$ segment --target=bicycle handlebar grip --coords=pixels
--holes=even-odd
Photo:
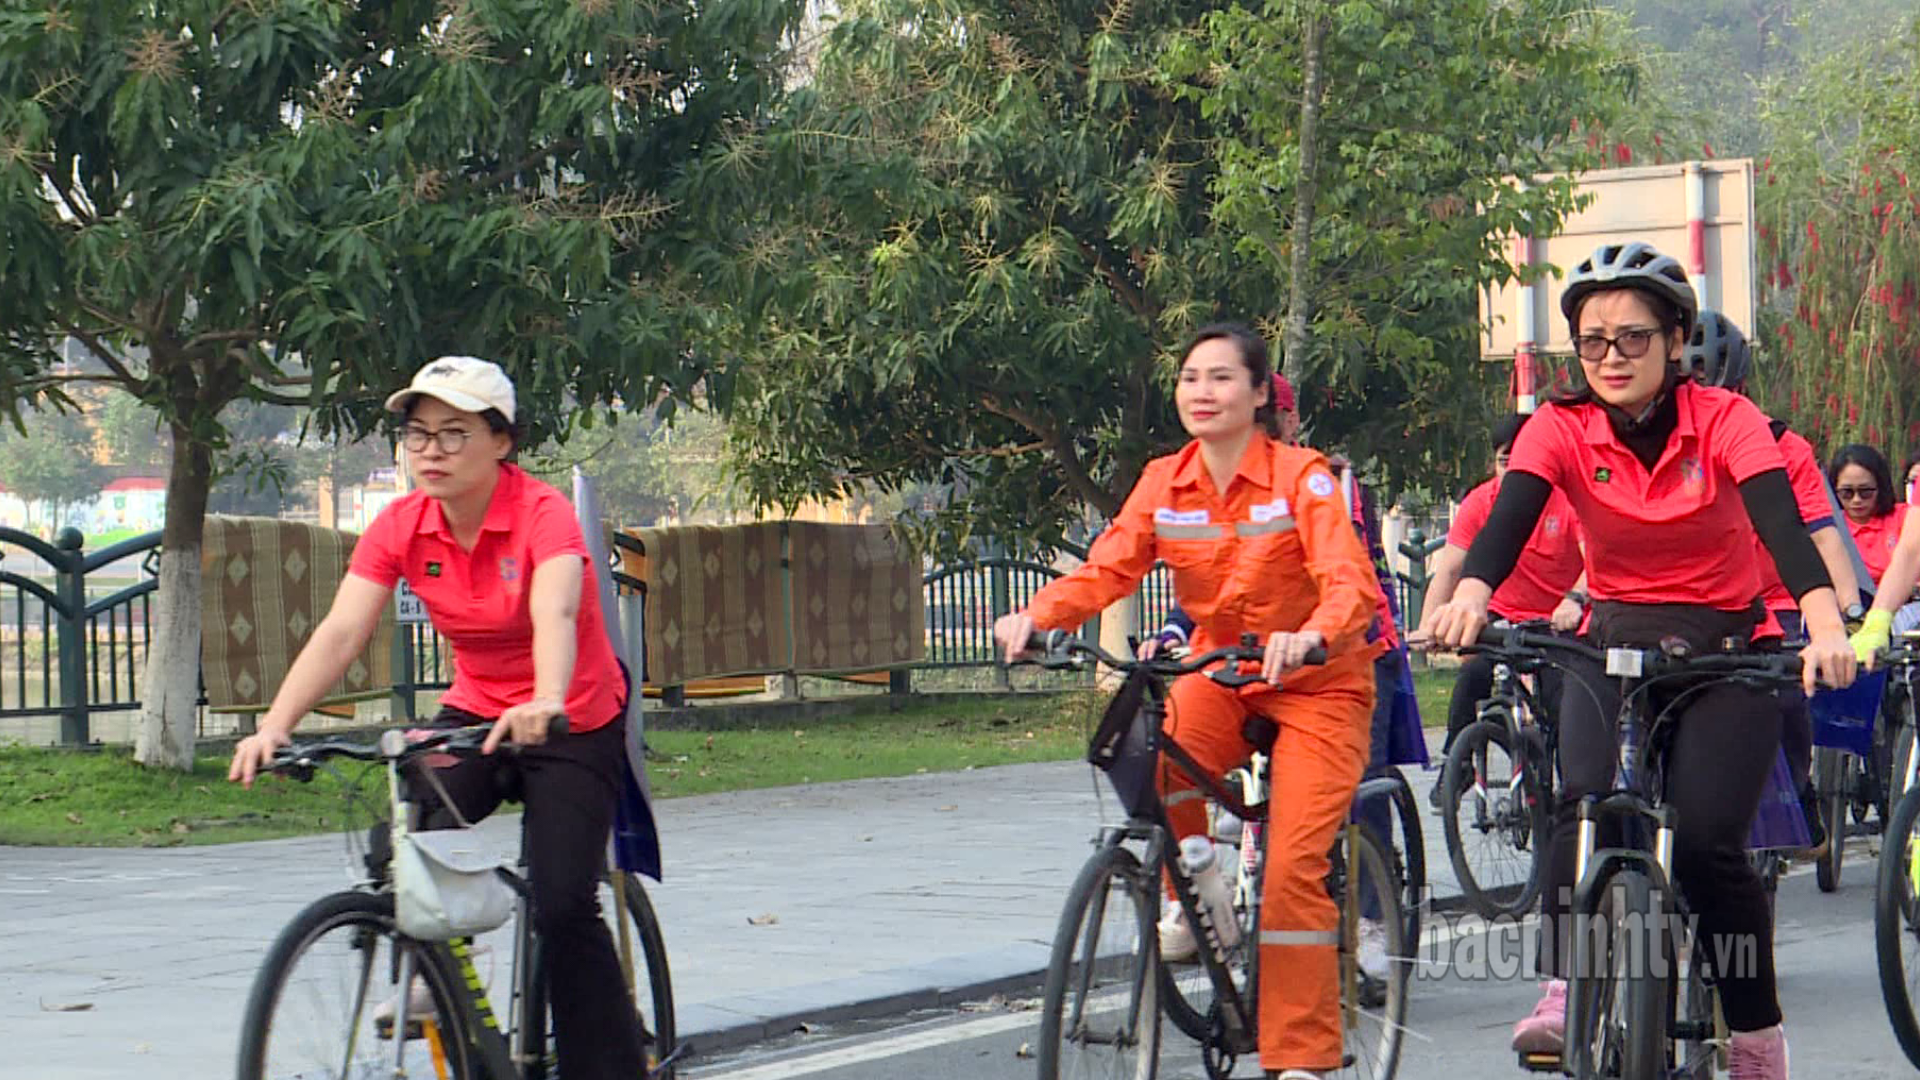
[[[562,713],[551,718],[548,725],[548,736],[554,736],[566,735],[569,731],[570,723],[566,714]]]
[[[1056,652],[1067,635],[1065,631],[1057,629],[1049,630],[1039,630],[1035,629],[1030,635],[1026,645],[1026,650],[1047,653]]]
[[[1324,646],[1318,646],[1308,651],[1303,662],[1307,665],[1324,665],[1328,659],[1328,653]]]

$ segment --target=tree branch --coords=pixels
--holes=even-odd
[[[88,208],[76,203],[70,189],[71,185],[62,181],[51,169],[41,169],[40,172],[47,185],[55,190],[62,202],[74,219],[84,225],[93,223],[96,219],[94,213]]]
[[[984,407],[1040,436],[1047,449],[1053,453],[1069,483],[1094,509],[1110,519],[1117,514],[1121,505],[1121,501],[1095,482],[1069,441],[1064,438],[1056,428],[1016,405],[1007,403],[990,393],[983,393],[980,398]]]
[[[69,321],[61,320],[61,326],[69,334],[79,340],[112,371],[116,379],[131,392],[138,394],[145,380],[135,376],[122,360],[106,347],[96,334]],[[81,306],[91,310],[91,306],[82,301]]]

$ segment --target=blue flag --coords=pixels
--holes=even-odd
[[[650,790],[645,767],[643,694],[634,673],[643,670],[640,655],[629,655],[628,639],[622,632],[620,611],[597,493],[591,480],[576,467],[573,471],[574,501],[589,559],[595,569],[594,582],[606,632],[627,678],[626,722],[627,726],[626,752],[611,839],[613,865],[622,871],[638,872],[661,881],[662,861],[656,824],[650,806]]]

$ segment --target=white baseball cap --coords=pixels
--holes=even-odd
[[[497,364],[469,356],[442,356],[421,367],[408,387],[389,396],[385,404],[388,411],[403,412],[414,397],[421,395],[432,397],[465,412],[480,413],[490,408],[498,410],[510,424],[515,420],[515,391],[512,382]]]

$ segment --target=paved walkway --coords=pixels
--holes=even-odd
[[[699,1046],[735,1045],[789,1029],[800,1019],[832,1020],[982,995],[1043,968],[1060,904],[1099,822],[1120,817],[1111,794],[1097,794],[1092,770],[1064,762],[668,800],[657,807],[665,842],[666,882],[652,889],[671,955],[681,1034]],[[333,836],[201,848],[146,850],[0,849],[0,1029],[8,1036],[0,1080],[86,1080],[130,1077],[198,1079],[231,1074],[241,1012],[256,968],[275,933],[307,901],[352,883],[344,838]],[[1436,819],[1426,830],[1435,894],[1452,893]],[[516,819],[503,816],[484,825],[507,852],[517,840]],[[1422,799],[1435,774],[1410,772]],[[748,920],[770,913],[778,922],[753,926]]]

